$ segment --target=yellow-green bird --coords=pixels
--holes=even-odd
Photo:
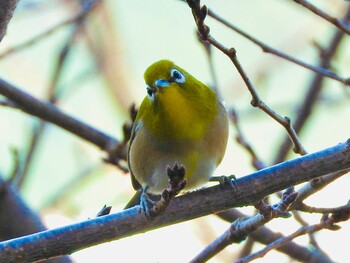
[[[184,165],[186,169],[185,177],[187,181],[185,190],[195,189],[206,183],[222,160],[225,152],[228,138],[228,124],[227,111],[215,92],[184,70],[168,60],[161,60],[149,66],[144,75],[146,84],[147,94],[140,107],[133,125],[128,152],[128,161],[133,187],[137,190],[142,189],[154,194],[159,194],[169,185],[166,170],[167,165],[172,167],[176,163]]]

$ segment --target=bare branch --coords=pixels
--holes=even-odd
[[[319,253],[314,253],[314,251],[310,250],[295,243],[292,241],[282,246],[275,249],[287,255],[292,258],[302,262],[320,262],[319,260],[323,260],[322,262],[326,262],[324,257]],[[266,245],[269,244],[283,236],[279,233],[275,233],[265,226],[263,226],[250,234],[249,238],[253,239],[256,241]],[[230,209],[232,210],[225,211],[218,214],[219,217],[229,222],[232,222],[238,218],[246,218],[247,216],[243,214],[236,209]]]
[[[1,225],[7,227],[2,227],[0,234],[0,239],[1,241],[26,235],[40,231],[44,231],[46,228],[37,215],[32,211],[13,187],[7,182],[2,179],[2,175],[0,175],[0,195],[1,199],[0,206],[0,219]],[[46,263],[68,263],[73,262],[67,257],[65,256],[46,261]]]
[[[280,203],[275,206],[271,206],[267,205],[264,201],[260,200],[255,206],[260,212],[255,215],[246,219],[239,218],[231,224],[228,230],[227,230],[210,244],[193,259],[190,263],[196,263],[205,262],[221,251],[226,247],[233,243],[239,243],[245,239],[249,235],[261,227],[266,223],[270,221],[274,218],[281,217],[287,217],[291,215],[286,211],[289,205],[296,199],[296,195],[294,192],[284,196]]]
[[[299,194],[295,202],[291,205],[291,209],[293,209],[297,210],[299,205],[301,205],[303,201],[304,200],[308,197],[324,188],[326,186],[337,179],[346,174],[350,171],[349,169],[345,170],[344,170],[328,174],[312,180],[306,184],[301,188],[298,191]]]
[[[237,189],[233,199],[231,187],[224,187],[220,185],[189,193],[173,199],[165,211],[152,219],[147,218],[142,212],[139,205],[119,213],[100,217],[94,219],[48,231],[41,232],[36,234],[0,243],[0,262],[10,262],[20,257],[28,262],[60,255],[65,255],[90,246],[117,239],[164,226],[181,222],[224,210],[236,206],[242,206],[255,203],[265,196],[293,185],[308,181],[323,174],[350,168],[350,139],[349,141],[321,151],[307,155],[255,172],[236,181]]]
[[[92,127],[64,113],[51,103],[46,103],[39,100],[15,87],[5,81],[0,79],[0,94],[6,97],[15,103],[22,111],[52,123],[84,139],[97,146],[108,153],[114,149],[119,143],[115,138],[111,137]],[[121,152],[120,157],[123,155]]]
[[[208,26],[204,22],[209,9],[204,5],[200,7],[200,1],[192,0],[187,0],[187,2],[192,11],[199,33],[201,37],[204,41],[207,41],[230,58],[246,85],[252,97],[251,105],[254,107],[257,107],[262,110],[285,128],[290,138],[294,145],[294,151],[299,154],[303,155],[307,153],[300,141],[288,117],[283,117],[276,112],[266,104],[262,101],[255,88],[253,84],[250,80],[240,63],[237,57],[235,48],[228,48],[215,39],[209,34],[210,30]]]
[[[10,48],[0,54],[0,59],[1,59],[8,56],[13,54],[21,50],[29,47],[43,39],[54,33],[63,27],[77,22],[77,21],[85,19],[86,15],[90,13],[97,5],[97,4],[101,2],[101,0],[96,0],[92,1],[85,1],[84,5],[80,12],[72,17],[67,19],[38,35],[16,46]]]
[[[12,17],[14,11],[17,5],[18,0],[3,0],[1,1],[0,2],[0,42],[1,42],[6,33],[7,28],[8,24]]]
[[[346,34],[350,35],[350,25],[346,22],[337,18],[333,17],[319,8],[308,1],[304,0],[292,0],[296,3],[301,5],[312,12],[335,26],[341,31],[345,32]]]
[[[324,85],[323,86],[325,79],[323,74],[315,74],[305,95],[304,99],[301,103],[297,110],[297,116],[293,126],[294,126],[296,132],[300,133],[304,124],[312,114],[312,110],[319,98],[319,95]],[[342,31],[336,30],[331,37],[326,47],[320,50],[320,57],[319,66],[323,68],[329,68],[331,65],[331,61],[336,54],[338,48],[344,38],[345,35]],[[285,137],[280,147],[277,155],[274,161],[276,163],[283,161],[287,155],[291,145],[290,141],[288,137]],[[350,22],[350,5],[342,21]]]
[[[298,210],[310,213],[320,213],[325,214],[338,213],[342,213],[350,210],[350,201],[345,205],[337,207],[327,208],[315,207],[309,206],[305,204],[302,204],[298,206]]]
[[[269,53],[284,59],[295,64],[308,69],[314,72],[348,85],[350,85],[350,78],[342,77],[333,72],[328,69],[321,67],[315,66],[311,64],[304,62],[289,55],[264,43],[256,38],[252,36],[240,29],[236,26],[222,18],[210,9],[208,11],[208,15],[213,18],[220,22],[224,25],[241,35],[260,47],[264,52]]]
[[[333,217],[326,218],[321,221],[321,223],[309,226],[302,227],[289,236],[283,237],[273,242],[261,250],[248,256],[235,261],[235,263],[241,263],[250,262],[255,259],[262,257],[270,251],[287,243],[299,236],[316,232],[325,229],[333,230],[337,230],[340,228],[334,224],[343,221],[349,220],[350,208],[346,212],[347,215],[343,217],[339,217],[336,215],[331,216]]]
[[[236,137],[236,141],[248,152],[251,157],[251,161],[254,168],[258,170],[262,169],[266,167],[262,160],[258,157],[252,146],[247,142],[240,127],[238,115],[234,108],[231,107],[229,111],[229,117],[235,128],[237,133]]]

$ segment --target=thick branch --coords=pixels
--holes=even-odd
[[[21,236],[45,230],[46,228],[39,218],[27,205],[14,189],[0,177],[0,223],[3,227],[1,228],[0,235],[0,240],[4,240]],[[45,261],[47,263],[64,263],[73,262],[67,257],[61,257]],[[10,260],[5,262],[11,262]]]
[[[225,210],[235,206],[243,206],[255,203],[265,196],[297,184],[308,181],[325,174],[350,168],[350,140],[333,147],[273,166],[259,171],[244,177],[236,181],[237,189],[233,195],[231,187],[224,187],[220,185],[189,193],[174,199],[170,204],[165,212],[152,219],[148,219],[138,205],[122,212],[97,218],[79,223],[0,243],[0,262],[10,262],[19,258],[29,261],[33,261],[60,255],[66,255],[87,247],[133,235],[168,225],[177,223]]]
[[[39,100],[15,87],[0,78],[0,94],[6,97],[17,105],[17,107],[27,113],[37,117],[45,121],[50,122],[74,134],[108,152],[119,143],[115,138],[111,137],[88,125],[64,113],[51,103],[46,103]]]
[[[1,1],[0,2],[0,42],[1,42],[6,33],[7,28],[8,24],[11,19],[15,8],[17,4],[18,0],[3,0]]]

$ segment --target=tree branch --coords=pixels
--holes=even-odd
[[[0,42],[1,42],[6,33],[7,28],[8,24],[12,17],[14,11],[16,7],[18,0],[3,0],[1,1],[0,2]]]
[[[241,77],[248,89],[252,97],[251,104],[253,107],[257,107],[263,111],[285,128],[290,138],[294,145],[294,152],[298,153],[302,155],[306,154],[307,152],[302,145],[299,139],[297,134],[294,129],[289,118],[282,116],[276,112],[263,101],[260,97],[255,87],[249,78],[238,59],[235,48],[228,48],[214,38],[210,33],[210,29],[205,23],[205,19],[208,13],[208,9],[206,5],[200,6],[200,0],[186,0],[187,3],[191,9],[199,33],[204,42],[206,41],[215,47],[227,56],[231,60]]]
[[[334,17],[323,11],[316,6],[309,2],[305,0],[292,0],[296,3],[301,5],[310,11],[319,16],[330,23],[337,27],[339,30],[344,32],[349,35],[350,35],[350,25],[346,22]]]
[[[44,231],[46,228],[39,218],[27,205],[10,184],[3,180],[0,174],[0,221],[2,226],[7,226],[1,228],[0,235],[0,240],[4,240],[34,233],[40,231]],[[47,263],[66,263],[73,262],[67,257],[61,257],[45,261]],[[10,260],[5,262],[11,262]]]
[[[292,258],[301,262],[320,262],[316,260],[322,260],[325,258],[318,253],[315,252],[295,243],[292,241],[282,246],[275,249],[280,252],[285,254]],[[249,238],[253,239],[258,242],[267,245],[278,239],[283,236],[279,233],[275,232],[264,226],[258,229],[250,234]],[[228,222],[232,222],[241,217],[246,218],[247,216],[236,209],[230,209],[232,210],[225,211],[218,214],[219,217]]]
[[[57,107],[50,103],[43,102],[24,92],[5,81],[0,78],[0,94],[6,97],[17,105],[18,108],[27,113],[37,117],[45,121],[50,122],[68,131],[93,144],[110,154],[119,145],[119,141],[112,137],[68,115],[59,110]],[[115,157],[126,159],[126,153],[122,152]]]
[[[324,75],[320,74],[315,74],[305,95],[304,99],[300,105],[297,110],[297,116],[293,126],[296,132],[299,134],[304,124],[312,114],[312,110],[316,102],[317,102],[325,80]],[[331,66],[331,61],[336,54],[338,48],[345,36],[344,32],[336,30],[331,37],[328,44],[326,44],[326,48],[320,50],[320,54],[319,67],[327,69]],[[275,159],[274,163],[278,163],[283,161],[287,155],[289,150],[292,145],[289,139],[289,137],[285,137],[282,142],[277,155]],[[350,22],[350,6],[349,6],[343,18],[343,21]]]
[[[350,78],[346,78],[338,75],[328,69],[324,68],[320,66],[315,66],[300,60],[290,55],[272,47],[245,32],[233,24],[227,21],[218,15],[210,9],[208,9],[208,15],[234,31],[249,40],[253,43],[260,47],[264,52],[269,53],[286,60],[300,66],[308,69],[316,73],[335,80],[340,82],[346,85],[350,85]]]
[[[84,248],[99,244],[103,242],[119,239],[153,229],[189,220],[228,209],[235,206],[245,206],[261,200],[265,196],[297,184],[308,181],[324,174],[350,168],[350,140],[330,148],[317,152],[264,169],[239,179],[236,181],[237,189],[233,195],[232,188],[219,185],[183,195],[173,199],[165,212],[152,219],[147,219],[139,205],[119,213],[104,216],[67,226],[7,241],[0,243],[0,262],[10,262],[19,258],[29,261],[33,261],[48,258],[55,256],[69,254]]]
[[[268,245],[261,250],[243,258],[237,260],[233,263],[241,263],[250,262],[253,260],[263,256],[273,249],[277,248],[286,244],[297,237],[302,235],[314,233],[323,229],[335,230],[339,230],[340,228],[336,223],[344,221],[349,220],[350,211],[349,209],[343,213],[345,214],[341,216],[334,214],[330,217],[322,218],[321,222],[318,224],[308,226],[304,226],[300,228],[289,236],[282,237]]]

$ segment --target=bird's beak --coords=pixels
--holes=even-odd
[[[154,84],[156,87],[161,88],[166,87],[170,85],[170,82],[164,79],[159,79],[155,81]]]

